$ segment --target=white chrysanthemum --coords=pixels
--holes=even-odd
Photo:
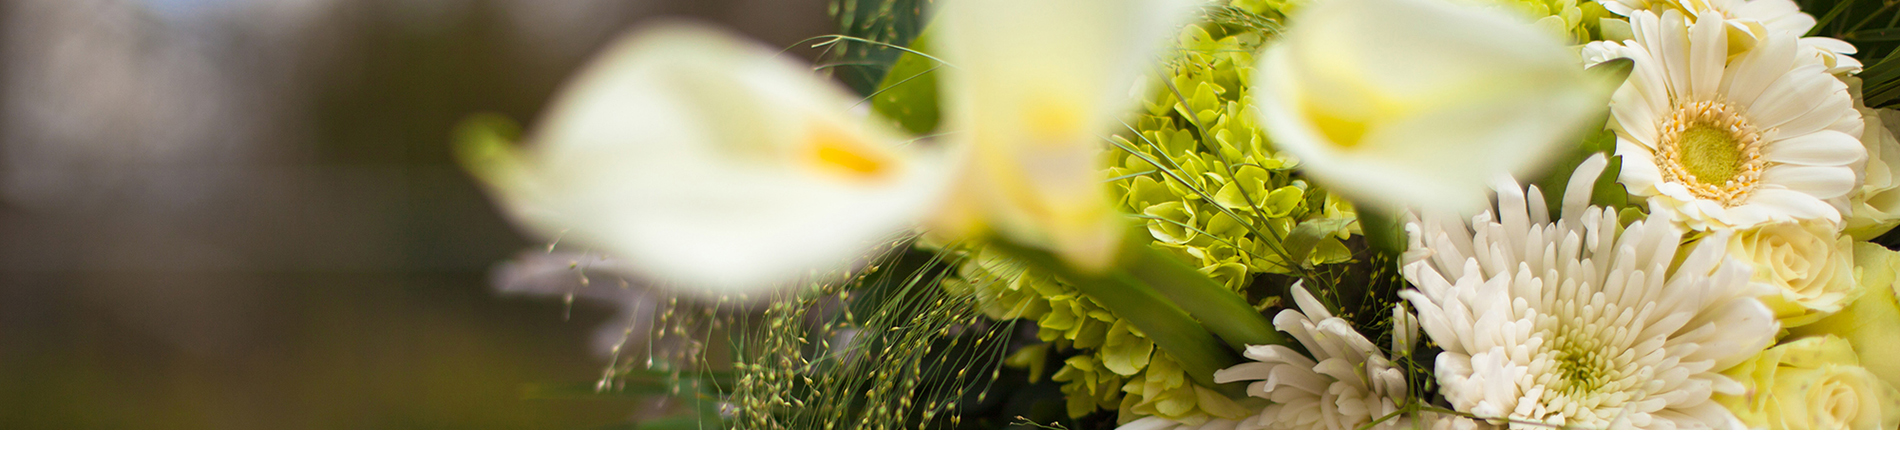
[[[1647,10],[1657,14],[1669,10],[1679,10],[1689,22],[1695,20],[1705,11],[1718,13],[1725,21],[1731,42],[1731,51],[1748,49],[1777,31],[1799,37],[1798,41],[1804,48],[1803,58],[1821,62],[1830,74],[1842,75],[1858,73],[1863,65],[1851,56],[1857,50],[1850,44],[1835,38],[1823,37],[1801,37],[1817,24],[1815,18],[1804,12],[1791,0],[1598,0],[1606,9],[1623,16],[1631,16],[1636,10]]]
[[[1454,217],[1431,217],[1406,224],[1412,240],[1401,271],[1416,289],[1400,293],[1415,306],[1422,329],[1444,350],[1435,360],[1435,372],[1443,397],[1457,410],[1516,427],[1553,425],[1586,428],[1740,428],[1735,415],[1710,399],[1712,394],[1740,394],[1743,387],[1719,372],[1753,357],[1773,340],[1778,327],[1771,312],[1755,297],[1765,291],[1751,282],[1747,265],[1724,256],[1725,234],[1714,234],[1672,269],[1683,232],[1655,216],[1621,229],[1615,212],[1587,204],[1592,184],[1607,162],[1599,154],[1579,168],[1565,194],[1561,220],[1550,221],[1541,191],[1499,184],[1497,216],[1487,212],[1466,222]]]
[[[1260,429],[1256,427],[1243,427],[1242,421],[1228,419],[1210,418],[1197,423],[1176,421],[1159,416],[1148,416],[1122,425],[1115,429],[1120,430],[1245,430]]]
[[[1125,425],[1121,429],[1356,429],[1397,412],[1408,391],[1405,375],[1372,343],[1343,319],[1334,316],[1298,282],[1290,293],[1298,309],[1284,309],[1274,319],[1275,328],[1295,338],[1312,356],[1281,345],[1250,346],[1244,355],[1253,360],[1215,372],[1217,383],[1248,382],[1248,394],[1270,402],[1255,415],[1239,420],[1212,419],[1200,424],[1183,423],[1151,416]],[[1417,334],[1417,322],[1409,313],[1395,307],[1393,350],[1410,350]],[[1403,416],[1382,420],[1377,429],[1409,428],[1412,418]]]
[[[1296,339],[1312,357],[1281,345],[1249,346],[1244,355],[1252,361],[1215,372],[1215,381],[1223,383],[1249,381],[1248,394],[1271,401],[1258,415],[1241,420],[1241,427],[1267,429],[1355,429],[1394,414],[1408,395],[1404,372],[1392,364],[1379,349],[1343,319],[1334,316],[1298,282],[1290,293],[1299,310],[1284,309],[1273,319],[1275,327]],[[1394,350],[1407,350],[1417,333],[1416,323],[1401,309],[1394,309]],[[1398,417],[1382,421],[1378,428],[1400,428],[1409,426],[1410,418]]]
[[[1585,57],[1591,64],[1623,56],[1634,60],[1633,72],[1611,100],[1611,126],[1618,136],[1616,152],[1625,159],[1620,179],[1632,193],[1649,198],[1653,207],[1689,229],[1744,228],[1774,220],[1823,219],[1839,224],[1868,153],[1859,140],[1863,124],[1843,83],[1825,72],[1824,65],[1799,61],[1795,38],[1787,32],[1773,32],[1753,48],[1731,58],[1720,14],[1707,11],[1690,27],[1677,10],[1667,10],[1659,17],[1648,11],[1633,11],[1630,21],[1636,38],[1620,44],[1600,41],[1586,46]]]

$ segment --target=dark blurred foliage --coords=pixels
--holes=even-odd
[[[1859,75],[1864,81],[1864,101],[1869,107],[1892,108],[1900,105],[1900,46],[1900,2],[1888,0],[1796,0],[1801,9],[1817,19],[1817,26],[1810,31],[1811,35],[1832,37],[1844,40],[1855,46],[1857,59],[1866,67]]]
[[[837,30],[821,0],[321,0],[3,0],[0,8],[0,221],[0,428],[617,428],[652,413],[643,402],[601,399],[524,399],[524,391],[545,383],[591,383],[608,363],[596,338],[621,306],[582,300],[569,311],[559,296],[505,297],[491,288],[490,267],[539,242],[517,236],[453,162],[448,144],[454,124],[474,112],[498,112],[528,124],[567,75],[628,26],[668,15],[716,22],[780,47]]]
[[[922,31],[928,22],[925,13],[936,0],[836,0],[831,3],[832,13],[837,22],[839,35],[862,39],[866,41],[839,41],[824,62],[837,66],[830,69],[836,78],[862,95],[873,94],[893,64],[904,52],[891,46],[908,46]]]

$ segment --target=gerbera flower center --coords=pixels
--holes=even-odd
[[[1678,146],[1681,162],[1685,169],[1700,181],[1731,181],[1742,169],[1741,152],[1734,137],[1728,132],[1705,125],[1699,125],[1690,128],[1684,132]]]
[[[1666,180],[1684,185],[1696,196],[1717,201],[1729,207],[1743,202],[1758,182],[1765,163],[1761,150],[1761,136],[1735,105],[1707,100],[1680,104],[1665,118],[1661,129],[1656,161]]]

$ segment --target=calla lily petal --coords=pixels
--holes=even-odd
[[[1124,227],[1106,192],[1101,169],[1102,136],[1118,129],[1117,116],[1136,104],[1129,92],[1156,61],[1161,46],[1194,12],[1198,2],[1182,0],[960,0],[941,3],[936,19],[945,33],[937,43],[950,67],[945,85],[950,123],[961,139],[957,145],[971,157],[963,193],[970,206],[937,225],[938,229],[964,236],[984,227],[1023,243],[1050,249],[1084,270],[1099,270],[1110,263]]]
[[[1255,76],[1262,120],[1281,149],[1300,157],[1307,176],[1357,201],[1395,210],[1411,207],[1451,211],[1474,209],[1484,202],[1488,183],[1498,177],[1535,169],[1586,126],[1607,99],[1608,88],[1588,78],[1572,53],[1556,39],[1529,24],[1500,12],[1437,0],[1334,0],[1312,4],[1295,17],[1286,38],[1266,51]]]
[[[815,77],[807,66],[779,56],[775,51],[702,26],[668,25],[639,32],[615,44],[564,91],[524,149],[529,161],[487,177],[512,217],[542,235],[624,257],[637,274],[691,288],[753,292],[816,271],[835,269],[862,255],[874,242],[907,229],[938,203],[954,176],[945,163],[912,155],[897,134],[849,111],[857,101],[844,89]]]

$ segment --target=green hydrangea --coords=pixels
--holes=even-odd
[[[1275,154],[1255,119],[1247,90],[1256,52],[1272,33],[1278,19],[1261,15],[1243,0],[1232,8],[1210,10],[1210,23],[1187,27],[1178,38],[1178,54],[1161,69],[1167,81],[1151,87],[1137,115],[1130,118],[1104,151],[1105,177],[1125,212],[1146,220],[1153,244],[1241,294],[1264,275],[1297,275],[1313,266],[1351,261],[1351,253],[1342,241],[1358,231],[1356,224],[1341,223],[1302,253],[1292,254],[1284,242],[1302,222],[1320,220],[1347,222],[1355,217],[1349,205],[1299,179],[1292,171],[1299,162],[1289,155]],[[947,253],[957,264],[957,275],[945,282],[946,288],[973,296],[984,314],[994,321],[1034,321],[1041,344],[1021,349],[1008,360],[1011,366],[1029,368],[1034,381],[1043,378],[1041,366],[1050,354],[1069,355],[1049,378],[1061,383],[1072,418],[1104,410],[1118,410],[1121,423],[1145,416],[1159,416],[1195,424],[1210,417],[1241,418],[1251,411],[1222,394],[1193,384],[1176,362],[1139,331],[1073,287],[980,245],[964,244]]]
[[[1601,38],[1599,27],[1602,18],[1615,16],[1593,0],[1472,0],[1479,4],[1497,5],[1530,21],[1536,26],[1572,44],[1584,44]]]

